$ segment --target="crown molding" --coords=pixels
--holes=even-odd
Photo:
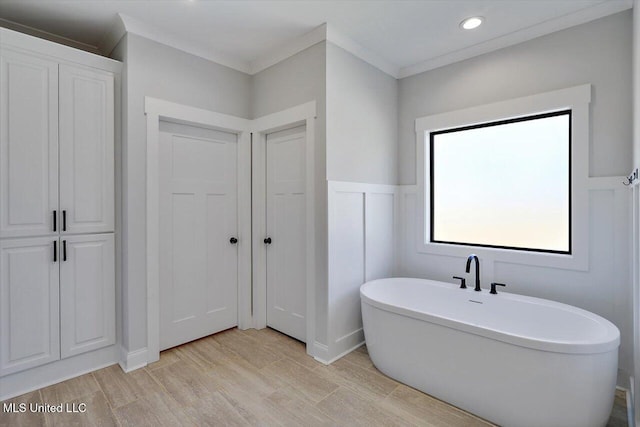
[[[328,24],[327,29],[327,40],[338,46],[387,74],[397,79],[399,76],[400,67],[393,63],[381,57],[371,50],[361,45],[352,39],[335,29],[336,28]]]
[[[300,37],[295,38],[251,63],[251,70],[250,74],[255,74],[292,56],[322,41],[328,41],[342,48],[357,57],[395,78],[398,78],[399,67],[386,60],[338,31],[330,24],[324,23]]]
[[[273,50],[260,58],[251,62],[249,74],[256,74],[314,45],[327,39],[327,24],[325,23],[300,37],[297,37]]]
[[[220,54],[214,52],[195,43],[182,38],[174,34],[169,34],[166,31],[123,14],[118,14],[119,18],[122,22],[126,33],[131,33],[157,42],[165,45],[202,58],[247,74],[251,74],[250,64],[246,61],[239,60]],[[117,38],[116,45],[119,40],[118,35],[118,29],[116,25],[115,30],[109,32],[114,35],[107,35],[104,40],[112,42]]]
[[[411,66],[400,67],[384,58],[345,35],[326,22],[305,34],[295,38],[257,59],[252,61],[244,61],[214,52],[208,48],[126,15],[118,13],[99,45],[95,46],[77,41],[0,18],[0,26],[94,53],[109,55],[125,34],[129,32],[250,75],[260,72],[322,41],[329,41],[391,76],[398,79],[404,78],[530,40],[548,34],[588,22],[632,8],[635,0],[604,0],[599,4],[510,33],[472,46],[439,56]]]
[[[99,48],[90,44],[84,43],[65,37],[22,24],[17,23],[6,19],[0,18],[0,27],[2,27],[39,38],[82,50],[96,54],[102,54]]]
[[[437,68],[517,44],[542,36],[582,24],[629,9],[633,7],[633,0],[608,0],[593,6],[516,31],[475,45],[433,58],[417,64],[401,68],[398,75],[400,79],[428,71]]]

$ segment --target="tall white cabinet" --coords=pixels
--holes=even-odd
[[[115,83],[120,64],[110,60],[0,28],[0,378],[112,345],[116,342],[115,296],[114,187]]]

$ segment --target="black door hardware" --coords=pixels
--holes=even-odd
[[[57,211],[55,210],[53,210],[53,231],[56,232],[57,230]]]
[[[57,240],[54,240],[53,245],[53,261],[54,263],[57,262]]]
[[[66,231],[66,210],[64,210],[62,211],[63,217],[63,230],[61,231]]]
[[[269,237],[264,239],[264,244],[270,244],[272,243],[272,239]]]
[[[63,240],[63,261],[67,261],[67,244],[66,240]]]
[[[231,237],[229,241],[232,244],[236,244],[238,241],[239,240],[235,237]]]

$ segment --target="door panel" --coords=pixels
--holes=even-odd
[[[110,232],[114,230],[114,81],[113,74],[96,70],[60,65],[60,206],[66,225],[62,230],[71,233],[83,233]]]
[[[54,242],[58,243],[57,238],[47,237],[43,238],[12,239],[0,241],[0,376],[51,362],[60,359],[59,334],[59,257],[53,258]]]
[[[0,51],[0,237],[17,237],[54,234],[53,212],[58,208],[58,64],[30,54],[26,55],[4,48]]]
[[[114,258],[114,234],[93,234],[80,236],[66,236],[61,238],[60,262],[61,357],[64,358],[111,345],[115,343],[115,291]]]
[[[160,349],[166,349],[237,325],[237,245],[230,244],[230,238],[237,236],[237,138],[234,134],[161,121],[160,130],[160,303]]]
[[[267,234],[273,241],[267,248],[267,325],[284,333],[302,341],[306,341],[306,243],[305,178],[305,126],[267,135]]]

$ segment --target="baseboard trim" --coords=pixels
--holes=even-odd
[[[315,341],[314,344],[314,359],[319,362],[324,364],[326,365],[330,364],[325,360],[328,360],[329,351],[328,346],[317,341]]]
[[[634,401],[635,403],[634,394],[635,396],[634,383],[634,377],[629,375],[629,389],[623,389],[626,393],[626,400],[627,414],[628,426],[632,427],[636,426]]]
[[[118,362],[122,370],[126,373],[145,367],[147,364],[147,348],[138,349],[132,352],[127,352],[125,348],[121,348],[121,356],[119,362]]]
[[[2,401],[73,378],[119,363],[118,362],[117,346],[111,346],[106,348],[96,350],[69,358],[61,360],[20,372],[8,375],[0,378],[0,401]]]
[[[329,365],[355,350],[365,344],[364,339],[362,341],[353,346],[337,355],[329,359],[329,355],[328,347],[322,344],[316,343],[316,350],[320,346],[324,347],[323,356],[325,357],[319,357],[317,351],[314,359],[326,365]]]

